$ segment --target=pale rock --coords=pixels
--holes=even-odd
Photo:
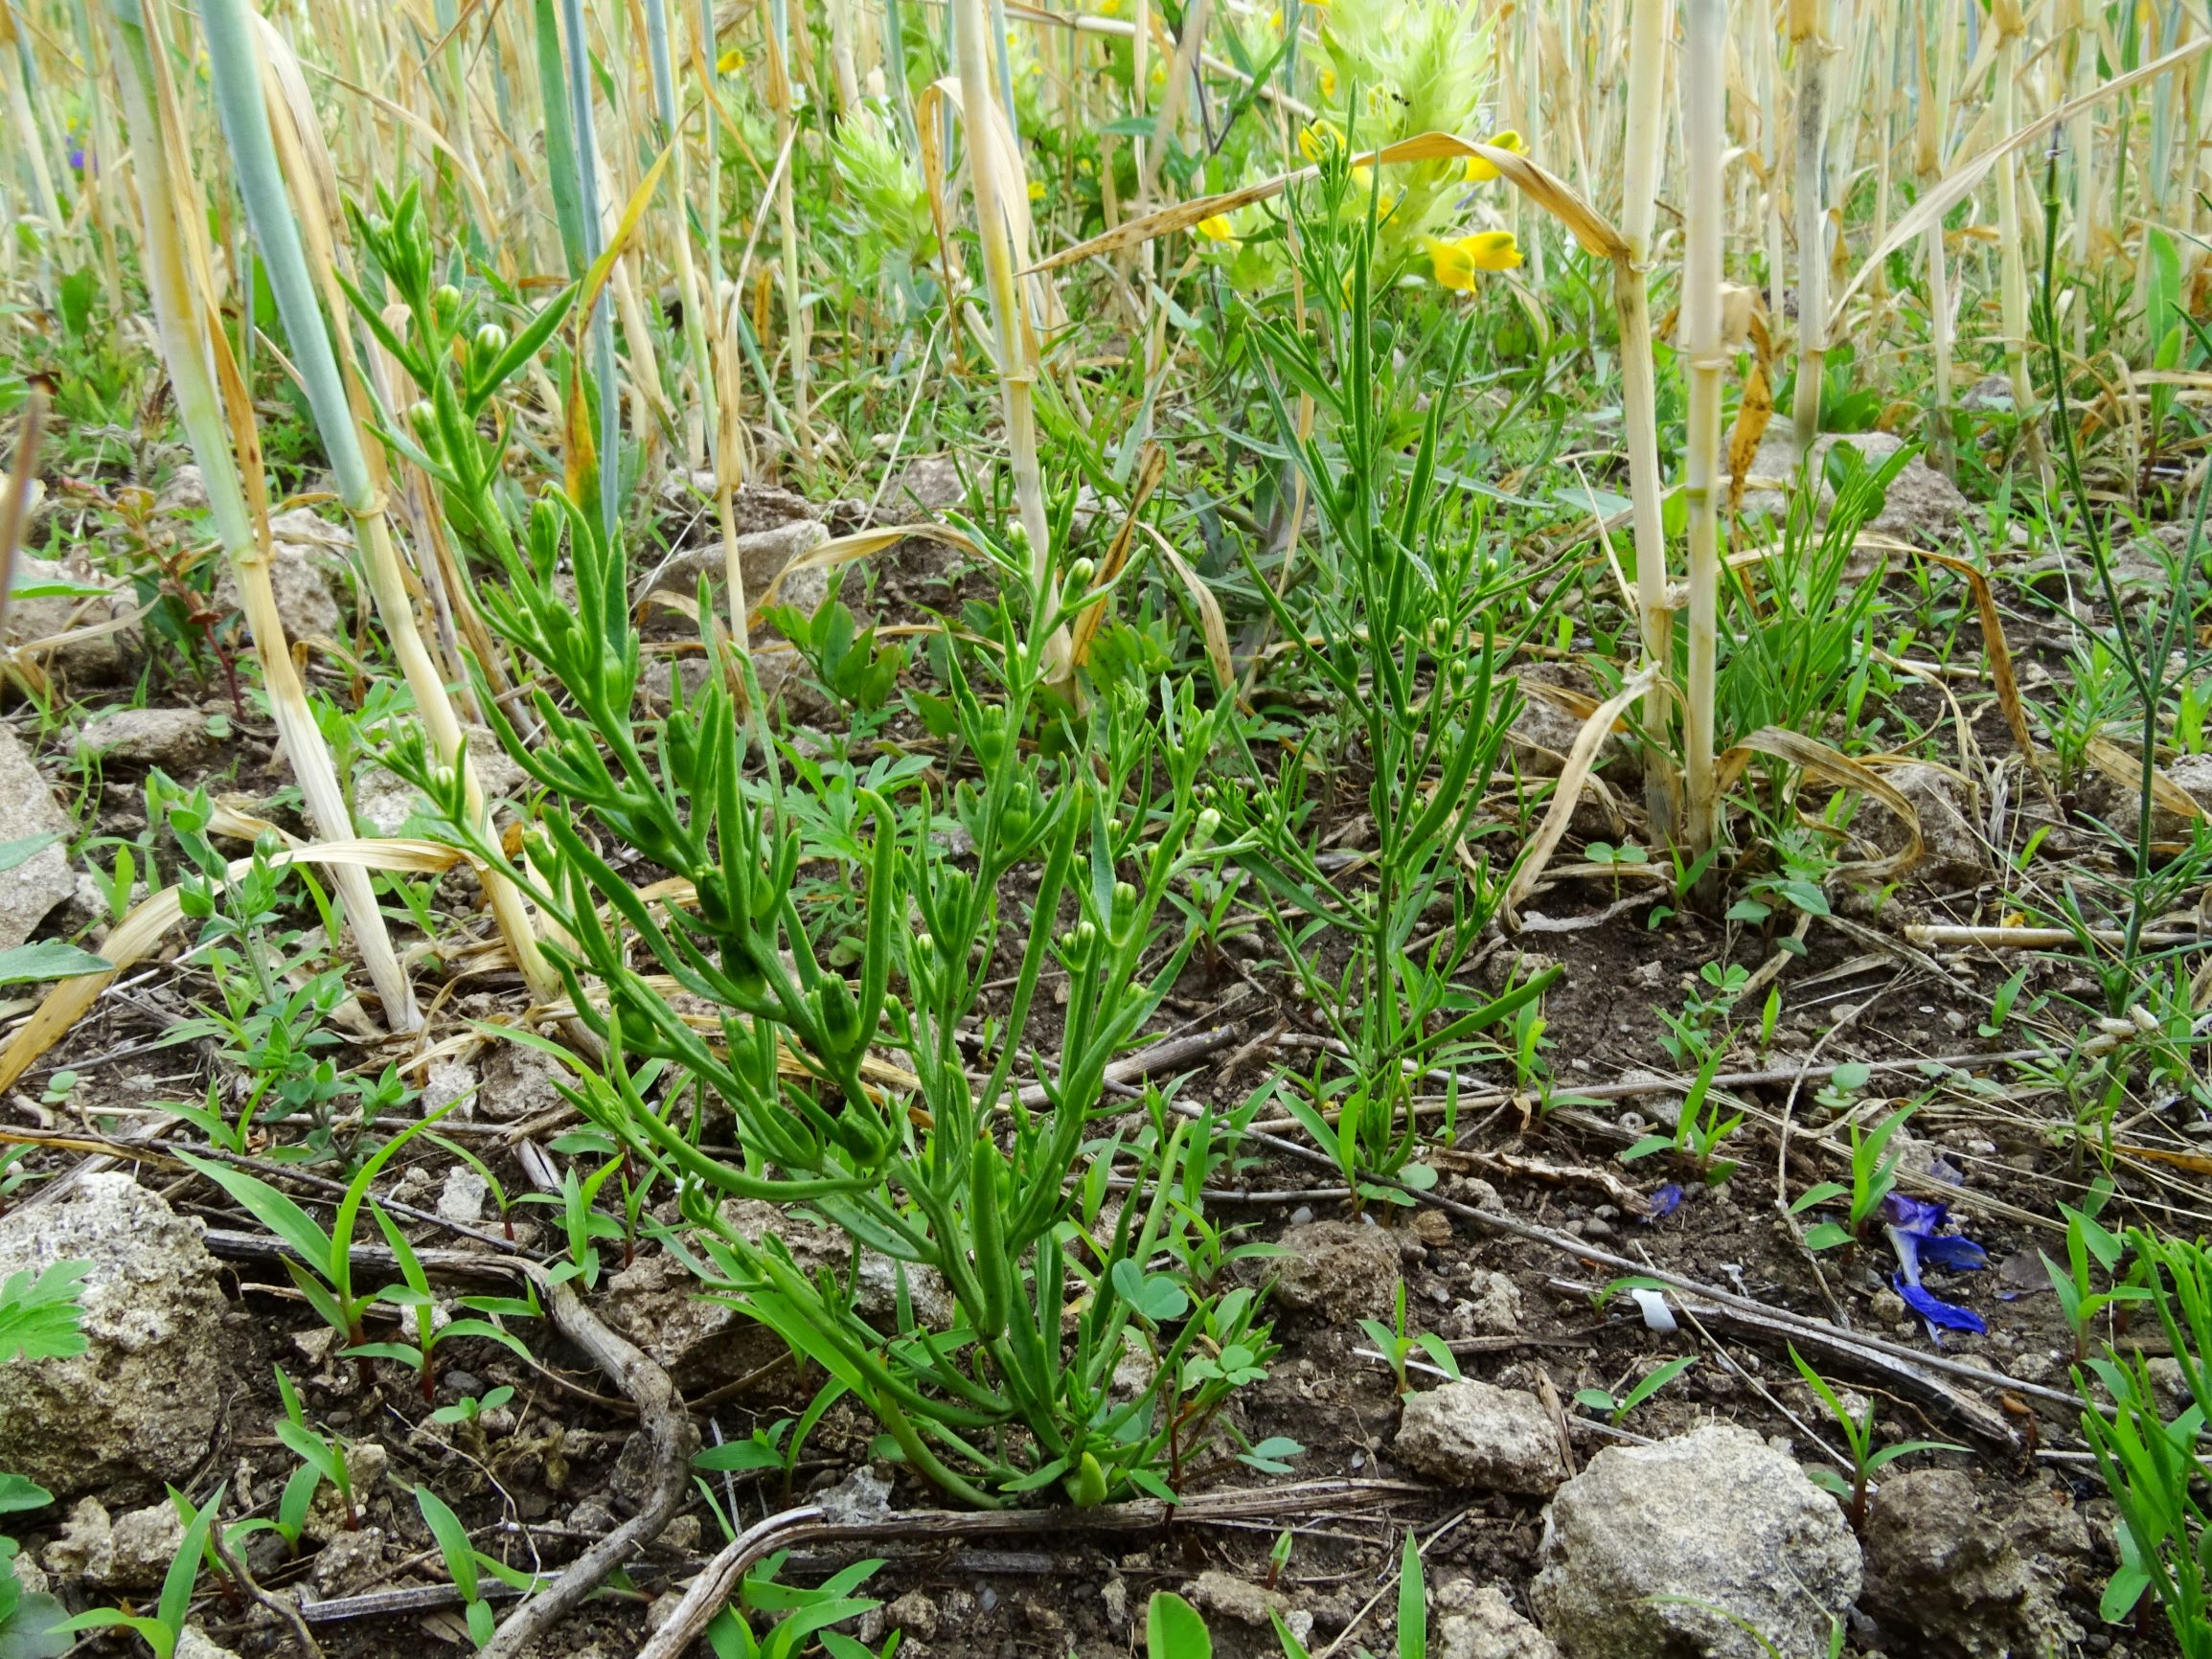
[[[171,1659],[240,1659],[236,1652],[216,1643],[196,1625],[186,1625],[180,1635]]]
[[[303,508],[271,518],[270,584],[287,645],[310,640],[342,641],[346,635],[344,617],[326,569],[343,562],[353,544],[346,533]],[[242,596],[234,571],[226,561],[214,588],[213,601],[218,606],[242,609]]]
[[[1865,1582],[1859,1605],[1891,1631],[1927,1645],[1925,1650],[1972,1659],[2027,1659],[2061,1650],[2061,1615],[2040,1579],[1982,1503],[1973,1478],[1960,1469],[1923,1468],[1886,1475],[1870,1506],[1865,1544]]]
[[[1976,826],[1969,785],[1950,769],[1927,763],[1910,763],[1885,769],[1883,777],[1913,807],[1918,817],[1922,845],[1921,861],[1909,872],[1913,880],[1942,892],[1975,886],[1990,876],[1993,857]],[[1878,802],[1868,801],[1859,821],[1884,852],[1901,852],[1906,843],[1906,828]]]
[[[365,1512],[389,1466],[390,1455],[386,1448],[374,1441],[360,1441],[345,1445],[345,1459],[356,1512]],[[346,1504],[334,1486],[327,1481],[321,1485],[304,1521],[301,1534],[306,1541],[323,1545],[349,1529]]]
[[[102,1488],[112,1501],[154,1495],[164,1482],[182,1481],[204,1460],[219,1419],[224,1389],[224,1307],[216,1262],[201,1241],[204,1223],[177,1216],[162,1199],[123,1172],[86,1175],[56,1204],[0,1216],[0,1280],[20,1269],[35,1274],[58,1261],[90,1261],[80,1291],[86,1350],[80,1354],[14,1362],[0,1392],[0,1466],[65,1495]]]
[[[209,716],[199,709],[184,708],[116,709],[87,722],[76,732],[75,752],[80,761],[97,760],[103,763],[160,767],[173,773],[198,764],[214,753],[218,740],[209,728]]]
[[[559,1089],[569,1074],[551,1057],[516,1042],[495,1043],[484,1057],[476,1101],[477,1115],[493,1122],[510,1123],[534,1118],[566,1104]]]
[[[1518,1285],[1507,1275],[1496,1271],[1477,1272],[1468,1291],[1469,1320],[1474,1333],[1480,1335],[1515,1335],[1523,1329],[1524,1312]]]
[[[813,1504],[821,1510],[823,1519],[831,1524],[863,1525],[881,1521],[890,1511],[891,1481],[868,1465],[856,1467],[842,1480],[813,1495]]]
[[[1279,1613],[1293,1635],[1303,1642],[1310,1636],[1314,1620],[1311,1612],[1296,1608],[1283,1592],[1264,1588],[1227,1572],[1210,1568],[1185,1588],[1187,1598],[1200,1612],[1231,1620],[1263,1630],[1271,1628],[1273,1616]]]
[[[325,1599],[359,1593],[376,1584],[385,1574],[384,1549],[385,1534],[378,1528],[366,1525],[355,1531],[335,1533],[314,1556],[311,1571],[318,1596]]]
[[[1538,1495],[1550,1492],[1567,1478],[1558,1424],[1534,1394],[1501,1388],[1474,1379],[1461,1379],[1405,1398],[1393,1450],[1399,1461],[1443,1484]]]
[[[81,630],[114,625],[105,630],[34,653],[48,671],[78,687],[113,685],[125,679],[144,648],[144,623],[131,615],[137,609],[128,589],[99,574],[18,553],[12,585],[16,589],[67,582],[98,587],[106,591],[89,597],[61,596],[11,600],[7,620],[7,643],[19,648]]]
[[[49,834],[57,839],[0,874],[0,950],[25,943],[54,908],[76,895],[77,883],[65,848],[75,828],[11,727],[0,725],[0,842],[19,841]]]
[[[184,1539],[185,1524],[172,1505],[165,1501],[118,1515],[112,1525],[112,1562],[107,1582],[125,1589],[148,1589],[160,1586]]]
[[[1825,1659],[1832,1619],[1852,1606],[1860,1586],[1860,1551],[1836,1500],[1813,1485],[1795,1461],[1740,1425],[1709,1423],[1652,1446],[1604,1447],[1580,1474],[1561,1488],[1546,1512],[1539,1568],[1529,1596],[1542,1626],[1566,1659],[1646,1659],[1660,1653],[1689,1659],[1762,1659],[1770,1652],[1780,1659]]]
[[[115,1557],[112,1521],[106,1509],[98,1499],[89,1496],[80,1500],[66,1517],[58,1534],[42,1551],[41,1563],[45,1572],[59,1579],[103,1584],[111,1580]]]
[[[1275,1300],[1291,1310],[1316,1313],[1333,1323],[1389,1315],[1400,1278],[1399,1252],[1394,1236],[1369,1223],[1320,1220],[1288,1227],[1277,1242],[1284,1253],[1273,1261],[1276,1273],[1271,1293]]]
[[[490,1190],[488,1181],[482,1174],[466,1165],[456,1164],[447,1172],[436,1204],[436,1213],[443,1219],[461,1224],[474,1224],[483,1218],[485,1201]]]
[[[1504,1591],[1494,1584],[1482,1584],[1470,1578],[1457,1578],[1435,1586],[1430,1598],[1429,1610],[1434,1659],[1559,1659],[1559,1649],[1535,1625],[1516,1611]]]
[[[1972,509],[1958,488],[1916,454],[1889,485],[1881,509],[1861,529],[1927,546],[1943,543],[1958,534]],[[1787,418],[1770,422],[1748,470],[1748,489],[1740,507],[1745,517],[1757,513],[1781,519],[1797,480],[1794,432]],[[1817,520],[1824,524],[1836,494],[1825,476],[1827,454],[1840,443],[1857,450],[1871,472],[1904,446],[1904,441],[1890,433],[1826,434],[1813,443],[1810,467],[1818,490]]]

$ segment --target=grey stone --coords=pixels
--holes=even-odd
[[[18,554],[12,586],[16,589],[64,582],[83,583],[108,590],[100,595],[84,597],[62,596],[12,600],[7,621],[7,643],[21,648],[79,631],[106,626],[106,630],[33,652],[46,670],[76,686],[104,686],[121,682],[143,651],[144,623],[131,617],[136,607],[127,589],[90,570]]]
[[[1912,805],[1918,817],[1922,847],[1921,858],[1910,874],[1913,880],[1939,891],[1977,886],[1992,874],[1991,853],[1975,825],[1969,786],[1956,773],[1937,765],[1912,763],[1885,769],[1883,778]],[[1881,803],[1869,801],[1861,819],[1875,844],[1887,853],[1901,851],[1905,843],[1905,829]]]
[[[1288,1596],[1254,1584],[1233,1574],[1211,1568],[1187,1586],[1185,1593],[1191,1603],[1204,1613],[1231,1620],[1263,1630],[1271,1628],[1273,1616],[1279,1613],[1293,1635],[1303,1641],[1310,1635],[1314,1621],[1311,1612],[1294,1607]]]
[[[74,748],[80,760],[99,759],[103,763],[157,766],[173,771],[194,765],[213,755],[218,739],[210,732],[207,714],[193,708],[115,709],[79,728]]]
[[[111,1500],[154,1495],[165,1482],[182,1482],[206,1456],[221,1412],[223,1308],[216,1262],[201,1241],[203,1223],[177,1216],[160,1197],[121,1173],[94,1173],[53,1205],[0,1216],[0,1277],[72,1260],[92,1263],[81,1288],[83,1354],[15,1361],[0,1393],[0,1465],[65,1495],[103,1488]]]
[[[1927,1645],[1918,1650],[1973,1659],[2027,1659],[2059,1650],[2060,1616],[2039,1579],[1979,1498],[1974,1479],[1961,1470],[1924,1467],[1883,1478],[1870,1507],[1865,1542],[1865,1582],[1859,1604],[1888,1629]]]
[[[1515,1282],[1503,1272],[1489,1271],[1477,1273],[1468,1291],[1468,1317],[1473,1333],[1480,1335],[1505,1335],[1516,1333],[1522,1329],[1524,1315],[1520,1292]]]
[[[1297,1311],[1316,1312],[1333,1323],[1363,1317],[1388,1316],[1401,1275],[1396,1237],[1372,1224],[1324,1220],[1289,1227],[1278,1241],[1285,1254],[1276,1259],[1272,1296],[1285,1307]]]
[[[384,1548],[386,1535],[376,1527],[365,1527],[351,1533],[342,1532],[331,1537],[313,1557],[311,1573],[319,1597],[326,1599],[358,1593],[377,1583],[385,1575]]]
[[[448,1170],[436,1204],[436,1212],[442,1219],[463,1224],[472,1224],[481,1220],[490,1188],[486,1177],[465,1165],[457,1164]]]
[[[343,563],[353,545],[350,534],[303,507],[272,517],[270,580],[278,613],[287,644],[307,640],[341,640],[345,633],[344,618],[326,568]],[[214,588],[214,602],[222,607],[242,608],[241,594],[235,573],[226,561]]]
[[[967,493],[957,465],[949,454],[918,457],[905,464],[884,493],[884,510],[899,516],[915,508],[930,514],[960,503]]]
[[[1648,1659],[1656,1653],[1708,1659],[1762,1659],[1767,1642],[1782,1659],[1825,1659],[1831,1625],[1858,1598],[1861,1555],[1836,1500],[1813,1486],[1794,1461],[1739,1425],[1710,1423],[1653,1446],[1607,1447],[1558,1491],[1546,1512],[1539,1571],[1529,1593],[1539,1621],[1566,1659]]]
[[[1465,1378],[1405,1398],[1393,1452],[1402,1463],[1447,1485],[1539,1495],[1549,1493],[1567,1478],[1557,1422],[1535,1395]]]
[[[842,1480],[813,1495],[813,1502],[822,1511],[823,1520],[834,1524],[865,1524],[881,1520],[890,1511],[891,1481],[869,1465],[856,1467]]]
[[[658,1252],[640,1256],[632,1265],[607,1278],[599,1310],[607,1323],[666,1370],[679,1389],[694,1395],[765,1365],[782,1348],[774,1334],[721,1301],[710,1300],[707,1288],[679,1260]]]
[[[11,727],[0,726],[0,842],[22,840],[46,833],[59,838],[11,869],[0,872],[0,950],[23,944],[55,907],[75,896],[77,883],[64,848],[74,827]]]
[[[171,1504],[165,1501],[121,1514],[112,1526],[112,1562],[107,1582],[122,1588],[146,1589],[160,1586],[184,1539],[184,1522]]]
[[[1957,407],[1963,410],[1981,412],[2010,412],[2016,407],[2012,383],[2008,375],[1996,374],[1983,376],[1957,398]]]
[[[1433,1634],[1431,1650],[1438,1659],[1559,1659],[1559,1649],[1535,1625],[1518,1613],[1501,1588],[1462,1577],[1437,1585],[1431,1594],[1429,1608]]]
[[[1882,508],[1862,529],[1928,547],[1956,535],[1971,507],[1957,487],[1916,455],[1888,486]],[[1745,517],[1762,513],[1779,521],[1784,515],[1797,480],[1794,431],[1787,418],[1771,421],[1748,469],[1747,488],[1739,511]],[[1810,472],[1819,490],[1815,520],[1824,525],[1836,495],[1825,475],[1826,457],[1838,443],[1858,450],[1869,469],[1878,468],[1905,444],[1904,440],[1887,433],[1826,434],[1813,443]]]

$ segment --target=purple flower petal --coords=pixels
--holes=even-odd
[[[1924,1264],[1950,1271],[1980,1270],[1989,1264],[1984,1248],[1970,1239],[1958,1235],[1921,1236],[1917,1239],[1919,1260]]]
[[[1877,1212],[1883,1222],[1900,1230],[1924,1235],[1935,1233],[1942,1228],[1948,1217],[1948,1207],[1941,1202],[1918,1199],[1894,1190],[1882,1201]]]
[[[1668,1183],[1648,1195],[1649,1215],[1643,1218],[1648,1221],[1654,1221],[1673,1213],[1681,1206],[1684,1196],[1684,1189],[1678,1183]]]
[[[1986,1332],[1987,1327],[1981,1317],[1968,1308],[1943,1302],[1901,1272],[1893,1276],[1892,1285],[1903,1300],[1932,1329],[1939,1328],[1976,1333]]]

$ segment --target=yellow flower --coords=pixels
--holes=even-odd
[[[1302,154],[1311,162],[1318,162],[1326,154],[1341,147],[1344,141],[1343,131],[1334,122],[1324,119],[1310,125],[1300,131],[1299,146]]]
[[[1514,233],[1507,231],[1492,231],[1479,233],[1463,239],[1460,245],[1466,249],[1475,269],[1490,272],[1499,272],[1518,267],[1523,262]]]
[[[1503,129],[1484,141],[1488,147],[1519,154],[1527,154],[1527,144],[1517,129]],[[1465,165],[1465,177],[1467,182],[1486,182],[1498,177],[1498,170],[1491,162],[1479,156],[1469,156]]]
[[[1101,0],[1100,11],[1102,15],[1114,16],[1119,14],[1121,8],[1121,0]]]
[[[1031,179],[1027,187],[1029,199],[1034,202],[1043,200],[1046,194],[1046,186],[1042,180]]]
[[[1513,232],[1495,231],[1478,233],[1453,240],[1430,237],[1423,239],[1431,261],[1434,280],[1448,290],[1463,292],[1472,289],[1477,273],[1502,271],[1517,267],[1522,261]]]
[[[1199,236],[1211,241],[1227,243],[1236,241],[1234,228],[1227,215],[1217,213],[1199,220],[1194,228]]]
[[[1434,279],[1439,284],[1452,291],[1463,292],[1471,290],[1474,284],[1474,268],[1471,255],[1462,242],[1425,236],[1424,243],[1431,261]]]
[[[1279,6],[1269,13],[1268,24],[1269,29],[1279,33],[1283,27],[1283,13]]]
[[[1336,96],[1337,77],[1332,68],[1324,67],[1319,71],[1318,85],[1324,99],[1332,100]]]
[[[740,49],[734,47],[722,53],[718,58],[716,65],[718,73],[725,75],[732,74],[744,68],[746,61],[745,57]]]

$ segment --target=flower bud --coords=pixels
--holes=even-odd
[[[457,286],[449,283],[440,284],[433,292],[431,297],[434,317],[441,323],[449,325],[457,314],[465,298]]]
[[[1067,566],[1066,577],[1068,585],[1078,591],[1088,591],[1096,575],[1096,564],[1090,557],[1077,557]]]

